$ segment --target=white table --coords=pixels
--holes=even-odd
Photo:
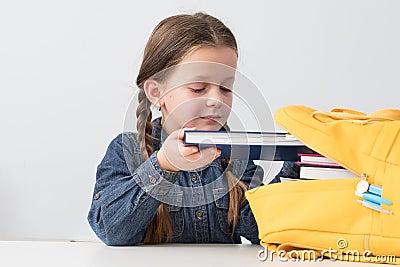
[[[322,266],[384,266],[376,264],[354,263],[325,260],[321,262],[284,262],[276,258],[272,260],[269,257],[265,262],[258,259],[257,252],[263,248],[255,245],[216,245],[208,244],[196,245],[174,244],[151,246],[121,247],[108,247],[101,243],[91,242],[62,242],[40,241],[0,241],[0,266],[5,267],[13,266],[24,267],[40,266],[41,267],[58,267],[62,266],[75,267],[85,266],[102,267],[114,267],[159,266],[163,267],[172,266],[176,267],[180,266],[191,267],[199,266],[203,267],[216,266],[227,266],[231,267],[238,266],[242,267],[253,266]]]

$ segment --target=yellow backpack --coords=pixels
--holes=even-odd
[[[400,110],[394,109],[382,110],[369,114],[347,109],[334,109],[330,112],[321,112],[306,106],[286,106],[277,111],[274,121],[312,149],[333,160],[354,173],[359,174],[360,178],[321,180],[307,180],[267,185],[247,191],[246,195],[258,225],[261,245],[281,256],[292,258],[314,260],[324,257],[336,260],[399,264],[400,260]],[[380,204],[381,211],[363,206],[363,198],[355,195],[355,191],[369,184],[373,184],[382,187],[382,197],[391,200],[392,204]]]

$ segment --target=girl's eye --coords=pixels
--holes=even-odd
[[[223,92],[231,93],[232,91],[232,90],[226,87],[222,86],[220,86],[220,90],[225,91]]]
[[[204,88],[189,88],[193,91],[192,92],[196,93],[200,93],[204,91],[206,89]]]

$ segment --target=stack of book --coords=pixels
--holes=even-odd
[[[238,131],[220,131],[198,130],[185,130],[184,135],[184,144],[188,146],[196,146],[200,149],[214,146],[220,149],[222,153],[220,157],[222,159],[266,160],[271,161],[295,161],[300,167],[300,178],[284,177],[280,177],[282,182],[289,181],[296,181],[300,179],[328,179],[351,178],[358,176],[333,161],[317,153],[306,146],[292,135],[281,132],[260,132]]]
[[[319,154],[311,153],[299,153],[299,161],[295,163],[300,166],[300,179],[294,179],[290,177],[281,177],[281,182],[301,180],[329,179],[354,178],[358,177],[357,175],[346,169],[341,166],[335,162]]]
[[[298,153],[316,153],[293,136],[287,133],[279,132],[266,132],[232,131],[220,131],[198,130],[185,130],[184,135],[184,145],[193,145],[199,147],[200,149],[215,146],[221,150],[221,159],[267,160],[270,161],[296,161]]]

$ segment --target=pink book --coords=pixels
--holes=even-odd
[[[298,154],[299,158],[300,156],[300,161],[298,162],[296,162],[296,164],[301,165],[308,165],[326,167],[341,167],[340,165],[330,159],[323,156],[319,154]]]

